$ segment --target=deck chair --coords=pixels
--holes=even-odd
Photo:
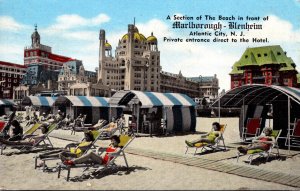
[[[280,153],[279,152],[278,139],[282,131],[281,129],[279,130],[272,130],[272,132],[271,136],[274,137],[275,141],[270,147],[267,151],[260,149],[255,149],[249,150],[248,149],[247,154],[249,154],[248,159],[250,166],[252,162],[254,156],[265,157],[267,162],[270,156],[274,154],[272,151],[275,149],[276,149],[275,157],[279,157]],[[239,159],[239,158],[241,155],[241,153],[239,152],[237,152],[237,163]]]
[[[135,137],[134,136],[122,135],[121,133],[120,137],[120,141],[119,146],[120,147],[122,148],[117,151],[118,152],[108,153],[110,160],[105,164],[96,164],[92,163],[76,164],[72,166],[67,166],[62,163],[59,163],[58,166],[58,178],[60,178],[61,171],[64,167],[67,171],[67,181],[69,181],[70,176],[70,172],[72,168],[95,168],[97,172],[98,171],[103,170],[116,166],[115,161],[119,156],[122,156],[123,157],[127,168],[129,167],[128,164],[125,153],[125,150]],[[98,151],[98,155],[100,155],[105,152],[103,148],[99,148]]]
[[[106,138],[110,137],[119,130],[119,131],[121,135],[122,127],[123,129],[121,122],[119,121],[115,121],[117,122],[112,122],[104,126],[100,129],[98,130],[101,132],[100,137],[102,138]]]
[[[288,139],[290,136],[290,146],[293,147],[300,147],[300,119],[298,119],[296,118],[294,122],[294,123],[290,124],[292,125],[292,127],[288,133],[287,137],[286,138],[285,145],[288,146],[289,142],[288,144]]]
[[[192,147],[188,146],[186,146],[186,150],[185,154],[187,153],[190,148],[195,148],[194,156],[196,154],[198,149],[201,148],[201,153],[204,150],[213,150],[211,151],[220,150],[226,150],[226,147],[223,134],[224,134],[225,130],[227,126],[227,124],[220,124],[220,133],[219,137],[216,138],[214,143],[204,143],[196,144]]]
[[[23,133],[23,137],[22,138],[23,140],[28,137],[33,135],[34,131],[35,133],[39,127],[41,127],[42,124],[38,123],[36,123],[30,127],[27,131]]]
[[[253,138],[259,136],[260,132],[261,120],[261,118],[248,118],[246,126],[247,127],[243,127],[242,130],[242,140],[245,142],[251,141]]]
[[[46,133],[40,137],[40,139],[32,145],[8,145],[2,144],[1,149],[1,155],[3,154],[3,150],[7,147],[15,148],[21,150],[31,150],[38,147],[42,147],[44,148],[49,146],[53,148],[53,145],[49,138],[49,134],[55,129],[59,126],[58,125],[57,123],[54,123],[49,125],[47,133]],[[31,136],[30,140],[33,139]]]
[[[95,144],[99,138],[100,136],[100,131],[96,130],[92,130],[91,132],[93,136],[94,141],[86,147],[85,151],[83,152],[78,148],[79,144],[84,142],[85,140],[85,138],[81,138],[83,139],[79,142],[77,143],[71,143],[67,145],[66,145],[64,149],[60,149],[55,151],[51,151],[51,155],[48,156],[50,157],[41,157],[44,153],[35,156],[35,164],[34,168],[36,169],[37,168],[38,160],[39,158],[42,162],[43,166],[43,172],[45,171],[46,163],[46,161],[53,160],[60,160],[59,155],[60,152],[68,150],[72,153],[76,154],[77,156],[78,157],[79,157],[84,154],[85,154],[92,148],[96,148]]]

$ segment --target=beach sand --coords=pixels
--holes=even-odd
[[[207,189],[222,190],[226,189],[237,190],[253,189],[258,190],[279,190],[297,190],[300,188],[296,188],[274,183],[252,179],[191,166],[184,165],[131,154],[127,154],[127,158],[129,163],[130,168],[128,172],[124,169],[125,164],[121,157],[115,162],[123,166],[114,171],[109,171],[99,174],[95,177],[86,176],[82,176],[82,169],[73,169],[70,176],[77,182],[71,181],[67,182],[65,179],[67,172],[62,170],[62,177],[58,180],[56,172],[44,172],[40,169],[34,169],[34,156],[38,153],[31,153],[10,156],[0,156],[0,167],[1,171],[0,176],[0,189],[62,189],[87,190],[96,189],[115,190],[119,189],[126,190],[147,190],[151,189],[160,190],[172,190],[176,189],[183,190],[198,190]],[[163,137],[137,137],[128,148],[135,148],[176,154],[184,156],[185,148],[184,140],[191,140],[197,138],[200,134],[191,134],[187,135],[183,135]],[[253,167],[254,168],[261,168],[291,174],[300,174],[300,159],[299,154],[282,161],[273,160]],[[227,128],[224,135],[226,143],[230,144],[239,141],[238,134],[238,118],[222,118],[220,123],[227,123]],[[218,118],[197,118],[197,132],[208,132],[211,128],[211,123],[218,120]],[[235,152],[235,148],[229,148],[229,152],[220,152],[193,156],[196,157],[210,158],[212,159],[225,156],[230,156]],[[56,147],[62,147],[71,142],[51,137],[51,140]],[[53,136],[70,137],[70,131],[62,130],[57,130],[53,132]],[[96,143],[100,146],[108,146],[109,140],[101,140]],[[79,141],[83,133],[77,133],[71,137]],[[237,163],[235,158],[223,160],[229,163]],[[46,165],[54,167],[57,161],[50,161]],[[243,162],[241,157],[239,165],[249,165]],[[192,156],[193,151],[189,151],[188,155]],[[4,152],[12,151],[8,149]]]

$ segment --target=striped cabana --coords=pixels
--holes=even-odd
[[[239,123],[240,133],[241,136],[242,132],[242,127],[246,125],[248,118],[262,118],[261,130],[266,126],[271,126],[277,130],[282,129],[281,138],[279,139],[279,143],[286,141],[283,137],[287,137],[290,130],[291,124],[294,122],[295,118],[300,118],[300,89],[298,88],[283,86],[272,85],[254,84],[250,85],[246,85],[232,89],[228,91],[214,102],[212,106],[216,108],[241,108],[241,114]],[[269,118],[273,119],[272,122],[273,124],[267,124],[267,119],[271,119]],[[269,123],[272,121],[268,120]]]
[[[109,102],[111,107],[121,106],[130,108],[133,107],[133,113],[139,120],[137,121],[143,121],[138,118],[142,118],[140,111],[147,111],[149,112],[154,111],[153,108],[156,108],[157,120],[165,119],[166,123],[166,131],[169,132],[195,131],[196,123],[196,117],[195,108],[196,104],[191,98],[184,94],[174,93],[143,92],[139,91],[127,91],[123,90],[115,93],[112,97]],[[142,124],[138,124],[139,129],[143,129],[141,125]],[[159,122],[155,124],[158,126]]]
[[[37,96],[29,96],[25,97],[22,101],[21,104],[25,106],[33,106],[40,107],[42,106],[47,107],[51,107],[57,98],[58,97],[53,97]]]
[[[59,109],[67,114],[69,114],[72,118],[76,118],[79,114],[87,115],[87,117],[85,123],[89,123],[93,124],[98,122],[97,121],[101,118],[102,119],[109,120],[110,116],[114,116],[116,117],[120,111],[116,108],[115,108],[111,110],[109,108],[109,103],[108,105],[109,98],[103,97],[81,96],[60,96],[55,102],[54,104],[55,108]]]

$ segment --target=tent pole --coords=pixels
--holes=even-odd
[[[218,106],[218,112],[219,122],[220,124],[220,101],[221,97],[219,97]]]
[[[289,157],[290,155],[290,98],[288,95],[288,145]]]
[[[244,96],[243,99],[243,126],[244,128],[245,120],[245,109],[244,100]]]

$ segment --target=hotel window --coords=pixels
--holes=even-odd
[[[9,72],[8,77],[11,77],[11,74]]]

